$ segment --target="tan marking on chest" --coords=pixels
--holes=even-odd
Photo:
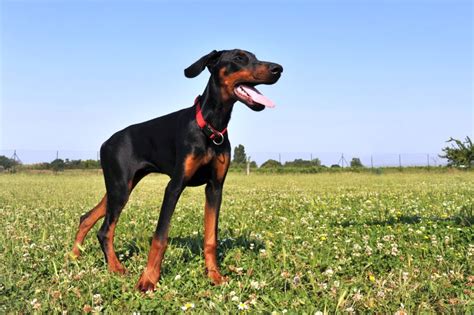
[[[184,165],[184,175],[185,179],[189,180],[195,173],[199,168],[207,164],[211,161],[214,156],[214,155],[210,149],[203,155],[190,154],[185,158]]]

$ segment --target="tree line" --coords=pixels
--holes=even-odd
[[[46,162],[31,164],[24,165],[14,159],[8,158],[5,156],[0,156],[0,170],[15,171],[16,169],[39,170],[51,170],[57,172],[66,170],[71,169],[97,169],[101,168],[100,161],[88,159],[89,160],[71,160],[66,158],[65,160],[59,158],[54,160],[50,162]]]
[[[260,167],[264,169],[279,168],[285,167],[286,168],[323,168],[328,167],[322,164],[319,158],[316,158],[311,160],[297,159],[292,161],[288,161],[283,164],[280,162],[273,159],[270,159],[264,162]],[[250,163],[250,168],[256,168],[258,167],[255,161],[251,161],[247,156],[245,152],[245,147],[240,143],[234,150],[234,156],[231,165],[232,168],[242,168],[246,167],[247,163]],[[360,168],[364,167],[360,159],[355,156],[350,162],[350,168]],[[341,166],[337,164],[334,164],[329,167],[334,168],[338,168]]]
[[[442,148],[443,154],[438,156],[445,159],[447,159],[447,167],[470,168],[474,167],[474,147],[472,141],[468,135],[464,141],[452,138],[446,142],[452,145]],[[265,169],[310,170],[316,171],[321,169],[328,168],[328,166],[322,165],[320,159],[316,158],[311,160],[297,159],[292,161],[288,161],[283,164],[277,160],[271,159],[264,162],[258,169]],[[231,165],[231,169],[240,169],[246,167],[247,163],[250,163],[250,168],[257,168],[257,164],[246,155],[244,146],[240,144],[234,150],[234,156]],[[359,158],[355,157],[350,161],[349,165],[351,169],[359,169],[365,167]],[[331,164],[329,168],[340,168],[340,164]]]
[[[258,168],[263,170],[267,169],[306,170],[316,170],[329,167],[321,164],[320,159],[316,158],[311,160],[297,159],[292,161],[288,161],[283,164],[273,159],[266,160],[259,168],[257,163],[247,156],[244,145],[240,144],[234,149],[233,159],[231,165],[231,170],[247,168],[247,164],[252,169]],[[17,168],[39,170],[51,170],[56,172],[71,169],[97,169],[101,168],[100,161],[94,160],[84,160],[56,159],[51,162],[47,162],[25,165],[21,165],[21,163],[15,159],[0,155],[0,171],[13,171]],[[474,147],[471,139],[467,136],[464,141],[452,138],[446,142],[450,144],[442,149],[443,153],[439,157],[444,158],[448,161],[448,166],[463,168],[470,168],[474,167]],[[350,162],[350,168],[355,169],[365,168],[358,157],[354,157]],[[328,168],[338,168],[342,166],[337,164],[333,164]]]

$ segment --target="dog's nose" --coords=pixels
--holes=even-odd
[[[283,67],[281,65],[274,63],[270,64],[270,65],[269,69],[272,74],[279,74],[283,72]]]

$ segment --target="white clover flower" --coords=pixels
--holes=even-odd
[[[251,287],[255,289],[259,289],[259,282],[257,281],[251,281],[250,284]]]
[[[334,271],[330,268],[328,268],[323,274],[330,277],[334,274]]]
[[[181,274],[180,276],[179,274],[175,276],[174,280],[177,281],[181,279]]]
[[[392,256],[397,256],[399,252],[397,244],[392,244],[391,253]]]
[[[100,303],[101,305],[103,301],[101,295],[99,294],[94,294],[93,296],[93,300],[94,304],[100,305]]]
[[[407,272],[402,272],[402,279],[405,281],[409,280],[408,279],[409,273]]]
[[[362,296],[364,295],[360,294],[360,290],[358,290],[353,296],[353,300],[356,302],[361,300],[364,297]]]
[[[244,310],[248,310],[249,308],[249,306],[247,304],[240,302],[237,307],[238,307],[238,309],[242,311]]]

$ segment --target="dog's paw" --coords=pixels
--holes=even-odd
[[[76,243],[75,243],[72,250],[69,254],[69,257],[74,260],[79,258],[81,254],[81,250],[82,251],[84,250],[82,246],[80,244]]]
[[[213,271],[208,271],[208,273],[207,274],[212,283],[217,286],[227,283],[229,280],[229,278],[221,275],[219,271],[215,270],[211,270]]]
[[[144,272],[141,276],[136,286],[136,289],[144,293],[148,292],[149,291],[154,291],[156,290],[156,286],[157,280],[155,281],[152,279]]]

